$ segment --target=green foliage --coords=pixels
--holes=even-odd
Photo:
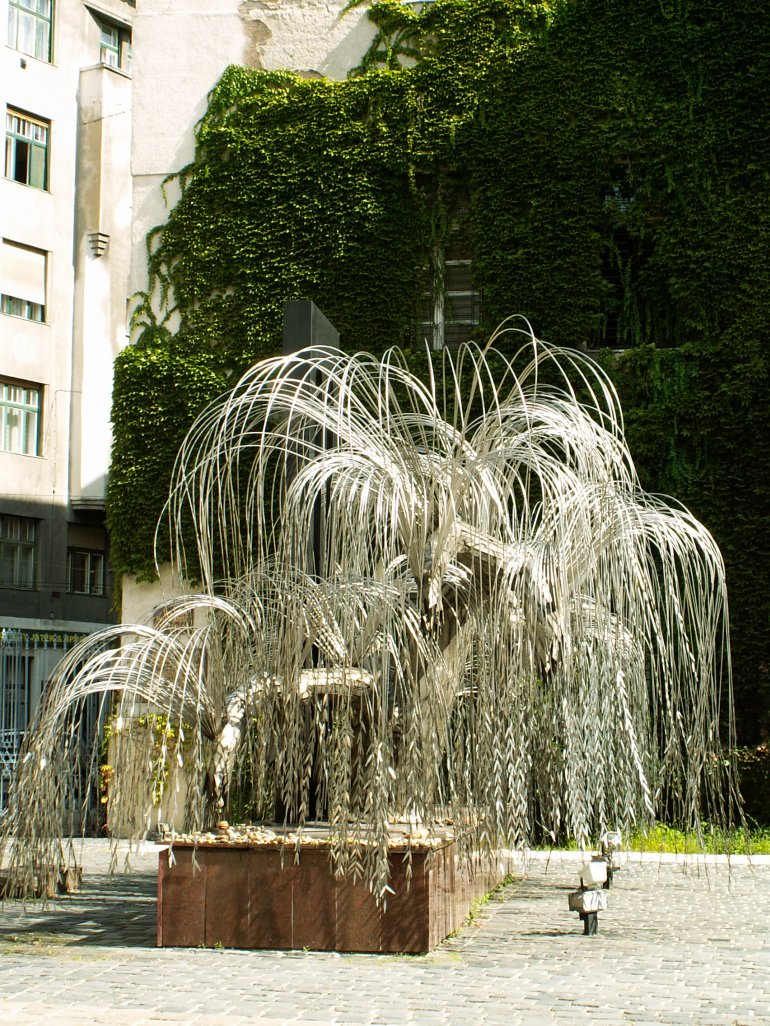
[[[701,838],[692,831],[686,831],[665,823],[657,823],[652,827],[635,831],[624,839],[624,846],[627,851],[680,854],[724,854],[751,855],[770,854],[770,830],[765,826],[754,825],[750,828],[724,831],[704,821],[701,825]],[[573,837],[558,841],[558,849],[575,851],[579,848]],[[542,848],[554,848],[553,838],[549,844],[543,844]],[[595,838],[595,849],[599,850],[600,842]]]
[[[193,733],[192,725],[175,723],[167,715],[151,713],[132,718],[128,728],[135,743],[140,738],[149,740],[148,758],[150,775],[153,780],[153,804],[158,807],[166,789],[170,768],[170,760],[172,756],[179,758],[191,748]],[[102,760],[99,770],[100,805],[108,806],[110,790],[115,776],[115,768],[106,761],[109,757],[111,747],[121,729],[117,713],[113,712],[105,723],[102,736]]]
[[[436,245],[447,237],[453,209],[468,207],[466,229],[475,249],[474,276],[485,306],[481,338],[512,312],[528,316],[538,336],[563,345],[631,347],[625,357],[607,361],[620,390],[644,487],[678,496],[711,528],[725,553],[731,594],[739,721],[744,743],[757,742],[770,728],[770,537],[764,511],[770,508],[770,437],[767,400],[770,317],[770,138],[765,124],[770,88],[770,11],[766,0],[440,0],[420,7],[384,0],[369,7],[377,37],[348,82],[311,81],[293,74],[229,68],[211,95],[208,111],[198,126],[196,159],[178,175],[183,197],[149,239],[150,296],[144,335],[118,359],[115,390],[115,449],[108,505],[117,571],[151,575],[153,538],[176,448],[193,415],[254,360],[279,351],[283,300],[312,298],[339,329],[343,346],[381,351],[391,344],[411,345],[416,337],[423,277]],[[173,311],[179,322],[173,334],[154,318]]]
[[[770,831],[764,829],[740,830],[726,832],[704,823],[702,827],[702,840],[694,834],[665,824],[659,824],[647,831],[641,831],[631,836],[628,841],[628,849],[632,851],[683,854],[724,854],[751,855],[770,854]]]
[[[674,350],[637,347],[615,363],[614,374],[624,402],[629,442],[645,486],[682,500],[717,537],[726,563],[731,607],[732,654],[736,685],[736,713],[741,741],[756,744],[770,728],[770,658],[768,630],[770,623],[770,534],[766,512],[770,507],[770,427],[767,402],[769,325],[757,329],[748,320],[766,317],[763,297],[758,294],[746,312],[730,329]]]
[[[146,729],[148,735],[152,736],[154,746],[159,752],[163,746],[167,746],[172,743],[176,746],[180,732],[179,725],[164,714],[151,713],[133,717],[131,721],[132,729],[138,728]],[[104,726],[102,737],[102,756],[106,755],[109,742],[119,731],[117,723],[118,718],[116,713],[111,713]],[[190,724],[184,723],[181,730],[185,734],[182,744],[182,750],[187,751],[190,746],[193,729]]]
[[[107,524],[112,537],[111,560],[116,573],[134,573],[141,581],[154,579],[153,545],[160,515],[166,498],[170,473],[180,444],[194,416],[209,402],[224,391],[227,379],[217,369],[208,349],[186,350],[164,330],[156,328],[145,332],[140,342],[124,350],[116,362],[112,418],[116,427],[109,482]],[[158,551],[161,561],[168,552],[168,535],[160,525],[158,537]]]
[[[150,275],[175,301],[183,318],[180,329],[188,347],[211,347],[238,370],[275,350],[281,334],[281,301],[313,297],[348,340],[378,350],[409,335],[416,308],[414,286],[421,260],[418,241],[424,230],[425,205],[419,191],[408,184],[411,165],[407,136],[411,96],[406,74],[377,75],[347,83],[308,80],[286,73],[265,73],[230,67],[211,96],[210,108],[198,127],[196,163],[182,173],[183,198],[155,239],[150,258]],[[362,317],[361,296],[368,297],[366,316]]]
[[[766,743],[753,747],[745,747],[737,750],[736,755],[740,779],[741,792],[744,800],[746,814],[749,820],[764,826],[768,841],[768,853],[770,853],[770,743]]]

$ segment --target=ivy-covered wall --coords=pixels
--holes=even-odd
[[[628,350],[608,360],[624,401],[630,437],[645,487],[679,497],[716,534],[728,564],[740,737],[747,744],[770,730],[770,416],[767,399],[770,321],[770,0],[439,0],[421,7],[384,0],[369,10],[380,34],[359,67],[345,83],[301,78],[289,73],[227,68],[198,127],[196,159],[179,174],[183,197],[148,241],[151,290],[138,309],[139,340],[117,360],[114,409],[115,441],[108,503],[116,570],[149,575],[154,534],[176,445],[196,411],[253,361],[280,349],[282,301],[312,297],[340,331],[343,346],[376,350],[415,343],[424,274],[458,204],[467,207],[465,225],[474,249],[474,279],[483,296],[482,336],[512,312],[527,315],[538,335],[559,344]],[[172,308],[179,322],[172,335],[162,321]]]

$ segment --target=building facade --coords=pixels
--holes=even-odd
[[[261,70],[289,70],[311,78],[343,79],[360,61],[375,35],[364,6],[348,10],[348,0],[330,0],[320,4],[312,0],[155,0],[151,3],[139,1],[133,21],[134,46],[138,56],[133,77],[132,181],[133,197],[130,293],[143,292],[148,288],[146,234],[165,220],[178,198],[176,182],[166,180],[193,160],[195,149],[195,126],[207,110],[209,94],[230,63]],[[160,581],[154,584],[123,578],[121,596],[121,617],[124,622],[137,622],[180,585],[167,568],[162,568]],[[175,39],[179,45],[168,47],[168,39]],[[167,324],[174,329],[173,315]]]
[[[349,10],[347,0],[212,0],[139,0],[133,24],[135,47],[139,57],[134,75],[132,152],[133,198],[131,291],[144,290],[147,285],[146,232],[165,221],[177,198],[173,183],[165,183],[166,177],[184,168],[193,158],[195,150],[194,127],[207,110],[209,94],[229,64],[264,70],[288,70],[311,77],[342,79],[358,64],[375,36],[364,6]],[[168,47],[170,38],[178,44]]]
[[[0,0],[0,100],[5,126],[4,168],[0,183],[0,777],[2,802],[26,727],[58,659],[76,640],[115,619],[104,509],[109,454],[112,363],[126,342],[131,210],[130,164],[133,0]]]
[[[120,602],[114,602],[105,519],[105,495],[111,443],[110,418],[112,369],[115,356],[128,342],[129,297],[147,286],[146,233],[165,220],[177,197],[168,178],[194,157],[194,126],[206,110],[208,95],[229,63],[260,69],[288,69],[310,77],[344,78],[366,51],[375,33],[364,6],[347,11],[347,0],[89,0],[0,0],[0,97],[6,124],[4,172],[0,180],[0,697],[0,808],[25,730],[58,658],[79,638],[118,618],[136,620],[174,587],[166,579],[153,586],[124,580]]]

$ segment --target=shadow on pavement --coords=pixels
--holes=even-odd
[[[8,945],[43,946],[65,945],[84,946],[156,947],[157,886],[155,875],[122,875],[93,875],[84,877],[82,891],[45,902],[5,900],[0,906],[0,944],[8,953]]]

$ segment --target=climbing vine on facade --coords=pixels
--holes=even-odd
[[[472,255],[473,286],[482,299],[479,339],[511,313],[527,316],[540,337],[559,344],[625,352],[607,357],[624,399],[629,435],[646,487],[673,493],[713,530],[725,554],[732,604],[738,707],[748,741],[770,726],[770,535],[762,511],[770,507],[770,429],[767,400],[770,317],[770,141],[765,124],[770,92],[770,3],[766,0],[543,0],[442,0],[418,5],[382,0],[368,8],[377,36],[347,81],[310,80],[288,73],[227,68],[198,127],[195,161],[178,174],[182,197],[148,241],[150,288],[137,317],[137,342],[118,358],[115,393],[115,445],[108,503],[116,570],[151,576],[153,543],[176,447],[194,413],[248,365],[280,349],[282,301],[312,298],[340,330],[343,347],[381,351],[394,344],[412,348],[420,361],[421,305],[459,211]]]

